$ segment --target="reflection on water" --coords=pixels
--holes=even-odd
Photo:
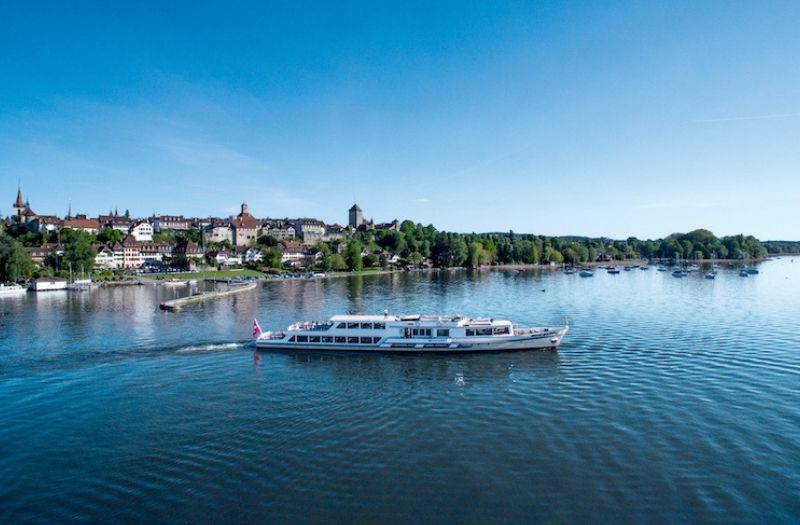
[[[55,293],[0,299],[0,517],[0,522],[126,521],[369,522],[652,522],[795,522],[800,513],[797,460],[800,455],[800,338],[795,317],[800,308],[800,266],[785,259],[761,264],[759,275],[742,279],[735,268],[724,268],[714,281],[693,274],[681,280],[654,270],[581,278],[547,270],[438,271],[263,283],[257,291],[199,304],[176,314],[158,310],[159,302],[190,291],[154,286],[101,289],[81,294]],[[571,330],[559,352],[524,352],[484,355],[386,355],[255,352],[249,337],[254,316],[267,328],[278,328],[300,319],[324,319],[336,313],[378,313],[385,309],[398,313],[504,316],[524,324],[559,324],[569,315]]]

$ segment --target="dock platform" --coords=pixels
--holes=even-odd
[[[163,302],[159,306],[162,310],[173,311],[178,311],[184,306],[218,298],[236,294],[252,290],[258,286],[257,281],[246,285],[239,286],[226,290],[210,292],[205,292],[189,296]]]

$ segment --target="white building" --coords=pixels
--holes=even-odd
[[[130,229],[130,234],[134,237],[136,241],[141,242],[151,242],[153,239],[153,228],[151,224],[147,221],[140,221],[135,223]]]
[[[304,244],[315,244],[322,240],[326,233],[326,227],[324,222],[314,219],[302,218],[295,221],[295,230],[296,236],[301,238]]]
[[[106,245],[100,245],[97,247],[94,264],[96,269],[114,269],[118,268],[113,249]]]

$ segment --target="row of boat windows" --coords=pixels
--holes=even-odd
[[[377,329],[384,330],[386,327],[386,323],[382,322],[373,322],[375,323],[367,322],[363,323],[353,322],[341,322],[335,327],[338,329]]]
[[[502,335],[506,335],[510,333],[510,326],[502,326],[500,327],[472,328],[466,328],[466,336],[481,336]]]
[[[410,330],[410,335],[416,337],[432,337],[432,328],[414,328]],[[436,337],[450,337],[450,329],[436,329]],[[408,337],[410,329],[406,328],[406,336]]]
[[[296,336],[292,336],[289,340],[289,342],[307,343],[329,343],[352,344],[377,344],[381,339],[381,337],[361,336],[311,336],[300,335]]]

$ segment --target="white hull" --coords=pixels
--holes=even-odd
[[[420,353],[456,353],[497,352],[531,350],[556,350],[567,331],[562,328],[562,332],[559,336],[536,340],[528,339],[496,342],[477,343],[473,342],[467,343],[407,343],[403,341],[391,342],[375,345],[350,344],[284,343],[277,341],[256,341],[256,348],[266,350],[297,351],[307,350],[331,352],[375,352]]]
[[[430,353],[455,353],[496,352],[543,349],[554,350],[560,345],[568,330],[568,326],[558,327],[524,328],[513,327],[509,321],[481,320],[464,319],[459,316],[451,319],[437,318],[397,318],[393,320],[372,316],[335,316],[327,324],[298,323],[289,327],[286,331],[266,332],[259,335],[255,342],[257,349],[288,351],[365,352]]]

